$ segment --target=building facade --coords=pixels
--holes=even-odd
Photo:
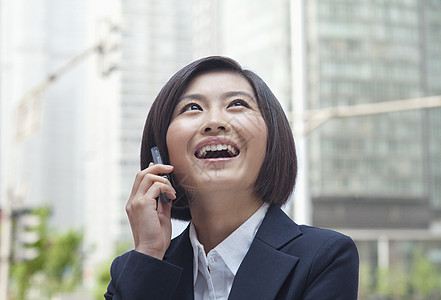
[[[353,227],[400,227],[407,226],[428,228],[430,209],[436,207],[441,195],[432,189],[437,176],[431,169],[431,160],[436,159],[430,152],[431,144],[439,142],[428,136],[436,126],[426,116],[436,114],[436,111],[428,112],[421,110],[373,116],[332,120],[313,133],[309,138],[311,196],[315,207],[323,207],[323,212],[314,216],[314,223],[321,225],[331,222],[335,226],[342,226],[338,201],[352,202],[355,206],[349,215]],[[323,1],[306,1],[308,69],[307,73],[308,99],[308,109],[319,109],[328,107],[353,105],[436,95],[440,87],[435,87],[425,66],[436,64],[441,58],[427,55],[427,46],[437,40],[427,30],[425,14],[439,6],[429,1]],[[376,210],[377,221],[358,208],[367,205]],[[432,81],[431,89],[426,85]],[[334,213],[328,209],[331,205]],[[341,206],[348,208],[348,203]]]
[[[441,156],[440,122],[441,108],[427,109],[330,120],[306,136],[306,147],[308,155],[308,170],[307,187],[312,209],[312,221],[314,225],[338,229],[349,234],[357,243],[360,254],[362,270],[362,290],[367,292],[374,269],[386,270],[408,270],[412,267],[414,254],[420,251],[435,266],[441,266],[441,250],[438,243],[440,236],[440,173],[439,168]],[[439,78],[441,55],[439,48],[440,39],[441,3],[437,1],[356,1],[348,0],[340,1],[314,0],[304,2],[305,70],[306,110],[311,110],[424,97],[441,94],[441,82]]]

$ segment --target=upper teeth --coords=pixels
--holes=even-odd
[[[215,151],[228,150],[229,153],[234,156],[235,154],[236,156],[237,152],[236,148],[230,145],[224,144],[210,144],[212,145],[207,145],[203,147],[199,150],[198,155],[200,157],[204,157],[208,151]]]

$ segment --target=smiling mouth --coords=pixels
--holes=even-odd
[[[210,145],[203,146],[203,147],[196,151],[195,156],[199,159],[221,158],[230,158],[238,156],[240,152],[239,149],[234,146],[225,144],[212,144]]]

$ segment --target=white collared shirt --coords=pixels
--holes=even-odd
[[[193,268],[194,280],[194,300],[212,300],[227,299],[233,283],[234,278],[252,242],[256,233],[262,222],[269,207],[269,205],[265,203],[246,221],[238,228],[206,255],[203,245],[199,242],[195,228],[192,222],[190,225],[190,240],[193,248],[194,256]]]

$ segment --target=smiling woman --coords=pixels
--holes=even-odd
[[[154,146],[158,146],[163,154],[166,162],[170,162],[166,139],[168,128],[172,121],[183,109],[192,111],[203,109],[197,101],[204,101],[203,94],[195,95],[194,91],[189,93],[190,83],[200,75],[207,73],[226,72],[245,85],[245,91],[243,88],[224,90],[224,101],[231,100],[230,106],[249,106],[255,113],[256,109],[261,113],[252,115],[248,113],[245,117],[249,126],[241,128],[250,136],[250,131],[254,130],[258,124],[259,118],[263,118],[269,133],[266,142],[266,153],[258,177],[254,183],[254,191],[263,201],[281,206],[286,202],[293,190],[297,172],[297,162],[294,143],[289,123],[279,102],[264,81],[252,71],[244,69],[234,60],[224,57],[215,56],[202,59],[191,63],[180,70],[169,80],[161,90],[151,108],[145,124],[141,149],[141,169],[147,168],[152,159],[149,149]],[[192,219],[188,205],[190,200],[189,191],[193,194],[193,189],[190,189],[185,179],[189,179],[189,172],[182,170],[174,170],[172,177],[174,181],[178,199],[174,203],[172,209],[172,218],[187,220]],[[208,90],[215,87],[219,89],[223,85],[218,81],[209,83]],[[234,121],[240,122],[239,112],[227,121],[227,125]],[[176,180],[177,173],[183,173],[180,181]],[[238,141],[238,145],[246,144],[246,140],[242,139]],[[205,169],[198,169],[199,172],[205,173]],[[187,189],[182,189],[183,185],[187,185]],[[205,99],[206,103],[211,99]],[[258,131],[258,135],[263,133]],[[221,137],[226,135],[221,133]]]
[[[126,207],[135,243],[135,249],[115,259],[111,268],[112,279],[104,296],[108,299],[357,299],[358,272],[358,253],[351,238],[336,232],[295,224],[280,208],[287,200],[294,187],[297,171],[297,163],[294,142],[289,124],[278,101],[267,86],[255,73],[244,69],[236,62],[228,58],[215,56],[195,61],[179,71],[166,83],[153,104],[146,121],[141,150],[141,171],[137,175]],[[171,218],[191,220],[190,226],[179,236],[171,241]],[[158,145],[166,164],[153,164],[150,148]],[[156,201],[160,193],[165,194],[172,202]],[[170,174],[171,181],[160,174]]]

